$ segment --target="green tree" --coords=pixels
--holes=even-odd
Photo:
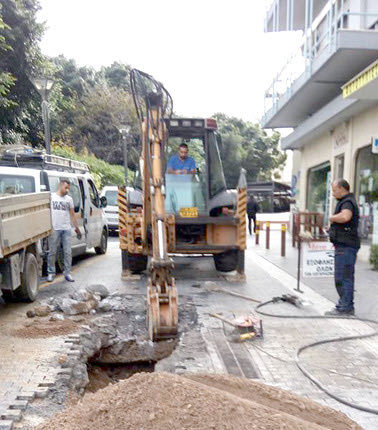
[[[8,78],[6,90],[9,104],[0,106],[0,127],[4,140],[7,141],[7,136],[11,136],[14,131],[28,136],[30,141],[36,144],[38,140],[38,134],[41,128],[41,123],[35,124],[35,118],[40,116],[40,106],[39,97],[28,77],[39,71],[45,60],[40,52],[38,43],[43,31],[43,25],[36,22],[36,14],[40,7],[38,0],[0,0],[2,16],[4,24],[0,29],[0,37],[10,46],[7,50],[0,53],[0,72]]]
[[[109,86],[115,87],[123,90],[130,93],[130,75],[131,67],[126,64],[115,62],[113,62],[110,66],[102,68],[101,72]]]
[[[15,83],[15,79],[12,74],[8,72],[0,71],[0,107],[6,108],[11,106],[12,102],[6,97],[8,94],[11,88]],[[0,53],[3,53],[11,49],[10,45],[7,44],[5,36],[1,34],[4,30],[8,30],[11,28],[6,24],[4,22],[2,16],[2,6],[0,3]]]
[[[218,126],[218,131],[221,137],[220,149],[220,153],[228,186],[233,187],[237,185],[241,167],[247,170],[247,181],[270,180],[277,170],[283,169],[286,158],[286,154],[280,151],[279,146],[280,133],[274,132],[270,137],[258,124],[254,124],[234,117],[229,117],[223,113],[218,113],[213,116],[217,120]]]
[[[138,150],[134,151],[138,143],[139,128],[132,100],[130,95],[122,89],[113,88],[103,84],[97,84],[96,86],[88,90],[81,100],[77,100],[73,108],[72,128],[70,134],[70,139],[74,144],[76,149],[80,151],[85,148],[100,158],[110,163],[123,164],[123,155],[121,138],[119,128],[120,124],[126,124],[130,126],[130,134],[129,138],[130,146],[130,159],[129,164],[133,169],[135,162],[135,151],[138,155]]]

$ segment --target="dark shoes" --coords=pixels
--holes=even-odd
[[[335,308],[330,311],[325,312],[325,316],[354,316],[355,314],[355,313],[354,309],[349,310],[347,311],[343,311],[336,308]]]

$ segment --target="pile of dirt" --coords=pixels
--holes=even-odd
[[[79,323],[71,320],[53,321],[38,319],[26,324],[22,327],[13,330],[11,333],[14,336],[24,338],[43,338],[56,336],[60,336],[65,335],[77,331],[80,326]]]
[[[342,414],[308,400],[279,389],[232,377],[203,375],[186,377],[167,373],[141,373],[93,393],[88,393],[75,405],[58,414],[50,421],[38,427],[37,430],[88,430],[104,428],[108,430],[129,429],[149,430],[172,429],[244,429],[269,430],[285,429],[296,430],[323,430],[327,429],[362,430],[359,426]]]

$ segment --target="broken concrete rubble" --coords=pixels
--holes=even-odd
[[[87,291],[95,295],[98,295],[103,299],[109,296],[109,291],[105,286],[100,284],[95,284],[97,285],[91,285],[87,287],[86,288]]]

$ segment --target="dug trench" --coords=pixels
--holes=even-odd
[[[90,430],[104,428],[111,430],[126,429],[158,430],[162,428],[183,429],[236,429],[255,428],[259,430],[276,430],[280,428],[295,430],[363,430],[358,425],[341,413],[295,394],[248,379],[227,375],[211,374],[211,367],[206,364],[207,353],[201,334],[196,308],[190,297],[182,295],[179,307],[180,333],[176,339],[153,343],[148,339],[145,314],[145,296],[139,294],[113,295],[110,300],[114,305],[110,311],[88,314],[79,330],[66,335],[64,349],[57,351],[56,364],[58,377],[45,399],[38,399],[30,404],[21,422],[15,424],[13,428],[25,430]],[[156,401],[162,398],[166,401]]]
[[[54,386],[50,387],[47,397],[43,399],[35,399],[24,412],[22,422],[14,423],[15,429],[30,430],[43,423],[67,407],[80,401],[85,394],[97,391],[140,372],[154,372],[157,363],[171,356],[184,334],[197,326],[197,313],[194,304],[187,297],[182,297],[179,307],[180,331],[176,338],[152,343],[149,339],[146,324],[145,296],[141,294],[113,296],[116,305],[112,310],[94,315],[83,316],[76,330],[66,335],[64,342],[64,348],[57,351],[56,362],[51,364],[56,368],[57,379]],[[48,326],[48,322],[41,318],[37,323]],[[48,336],[48,328],[42,332],[44,336]],[[58,334],[52,329],[51,336]]]
[[[105,387],[109,384],[128,378],[136,373],[145,372],[154,372],[156,363],[170,356],[173,352],[180,341],[181,336],[187,331],[191,330],[197,323],[197,313],[194,305],[183,298],[179,307],[180,329],[179,335],[176,338],[154,342],[150,342],[146,328],[146,321],[144,309],[138,309],[134,307],[132,311],[118,312],[114,314],[114,318],[117,324],[117,329],[118,333],[117,338],[112,345],[108,346],[102,347],[87,359],[87,364],[88,382],[85,388],[84,392],[94,392]]]

